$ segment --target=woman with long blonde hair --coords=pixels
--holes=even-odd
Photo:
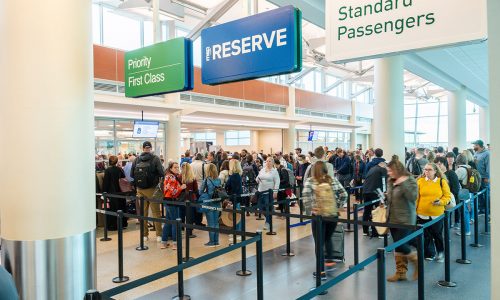
[[[192,202],[196,202],[198,193],[198,185],[192,168],[190,164],[186,162],[184,162],[181,167],[182,183],[186,185],[185,193],[183,198],[186,202],[188,200]],[[188,224],[194,224],[194,216],[196,212],[196,208],[191,207],[188,215],[185,206],[180,206],[180,218]],[[192,237],[192,229],[187,229],[188,234]],[[189,219],[186,219],[186,216],[189,216]]]

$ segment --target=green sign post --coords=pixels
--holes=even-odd
[[[192,56],[192,41],[185,38],[177,38],[132,51],[126,52],[124,65],[125,73],[125,97],[139,97],[170,93],[179,91],[192,90],[194,85],[194,74]]]

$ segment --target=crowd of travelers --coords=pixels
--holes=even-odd
[[[378,199],[387,206],[387,222],[406,225],[424,224],[444,214],[445,208],[469,199],[470,195],[489,186],[489,149],[479,140],[473,143],[473,149],[462,149],[454,148],[447,151],[442,147],[408,149],[404,158],[393,156],[389,162],[385,160],[382,148],[350,151],[338,148],[332,150],[321,146],[308,153],[304,153],[298,147],[293,154],[278,151],[273,154],[243,150],[231,153],[224,151],[191,154],[189,150],[184,153],[179,161],[166,161],[151,152],[151,142],[143,142],[143,152],[137,155],[110,156],[107,162],[105,157],[96,157],[96,171],[104,171],[98,184],[100,191],[115,194],[122,192],[127,181],[130,185],[130,193],[151,200],[159,187],[164,200],[187,201],[204,204],[204,209],[174,205],[165,205],[167,220],[181,219],[186,222],[200,226],[219,228],[222,219],[220,209],[232,206],[238,208],[242,205],[258,207],[263,213],[274,209],[275,200],[282,204],[276,207],[284,213],[284,200],[300,198],[305,214],[337,218],[350,193],[354,197],[353,202],[370,202]],[[425,260],[440,262],[444,261],[443,221],[424,229]],[[391,282],[405,280],[409,262],[414,266],[413,279],[418,278],[417,257],[413,243],[406,243],[395,250],[396,273],[387,279]],[[322,236],[318,237],[315,230],[317,225],[313,219],[312,225],[313,237],[322,239],[326,252],[321,277],[326,280],[324,270],[336,264],[330,259],[333,247],[331,239],[338,223],[330,220],[324,222]],[[157,239],[163,249],[176,247],[176,225],[153,223]],[[470,225],[475,221],[472,214],[473,202],[468,202],[465,211],[465,235],[470,235]],[[153,217],[161,218],[161,205],[157,202],[144,201],[146,216],[150,208]],[[109,210],[126,210],[126,199],[109,198]],[[395,242],[404,238],[413,231],[391,227],[390,235]],[[221,244],[218,232],[210,232],[206,247],[215,247]],[[364,208],[362,221],[372,220],[372,211],[380,204],[376,203]],[[362,226],[363,235],[372,238],[380,237],[376,229],[368,226]],[[479,212],[483,214],[487,201],[485,193],[479,200]],[[272,214],[265,213],[264,230],[269,230]],[[458,210],[454,216],[454,228],[459,229],[460,215]],[[230,201],[212,201],[220,195],[227,195]],[[149,228],[145,223],[143,240],[149,240]],[[116,223],[108,224],[111,230],[116,229]],[[237,230],[241,230],[241,220],[237,220]],[[194,237],[192,230],[187,230],[186,234]]]

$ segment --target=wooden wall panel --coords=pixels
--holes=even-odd
[[[95,44],[93,48],[94,60],[94,77],[96,78],[108,80],[117,80],[116,71],[117,68],[116,63],[116,50],[114,49],[104,47],[96,45]]]
[[[203,85],[201,81],[201,69],[196,67],[194,69],[194,82],[195,80],[193,92],[198,93],[211,95],[215,95],[219,96],[220,94],[220,90],[218,86]]]
[[[224,84],[220,85],[220,96],[238,99],[244,99],[244,82],[234,82],[236,83],[232,83]]]
[[[244,99],[249,100],[262,102],[266,102],[265,82],[260,80],[250,80],[244,82]]]
[[[296,107],[301,108],[329,112],[333,112],[347,115],[351,115],[352,111],[351,102],[347,100],[327,95],[320,94],[298,89],[296,89]]]
[[[268,83],[266,83],[265,86],[266,97],[265,98],[265,102],[270,103],[276,104],[283,105],[287,106],[289,104],[288,99],[288,87],[276,84]]]
[[[126,54],[122,51],[116,51],[116,56],[117,62],[116,60],[117,70],[117,80],[123,82],[125,79],[124,72],[124,63],[125,65],[124,58],[124,54]]]

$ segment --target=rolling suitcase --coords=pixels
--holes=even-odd
[[[326,259],[332,259],[336,261],[343,262],[345,262],[344,249],[344,227],[343,223],[337,223],[337,225],[331,239],[333,244],[333,248],[332,257],[327,257],[325,256]]]

